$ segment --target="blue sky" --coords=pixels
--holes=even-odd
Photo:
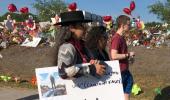
[[[118,15],[123,14],[122,8],[129,7],[131,0],[63,0],[67,3],[69,3],[76,2],[77,4],[79,9],[85,10],[89,12],[92,12],[99,15],[112,15],[115,19]],[[159,21],[155,15],[149,13],[149,11],[147,7],[152,4],[158,1],[159,1],[163,2],[167,0],[134,0],[136,3],[136,8],[133,12],[133,16],[141,16],[141,20],[144,20],[145,22],[152,21]],[[29,7],[31,13],[36,13],[35,9],[33,9],[32,4],[36,1],[34,0],[0,0],[0,15],[1,15],[8,11],[7,8],[8,4],[13,3],[17,6],[18,9],[25,6]]]

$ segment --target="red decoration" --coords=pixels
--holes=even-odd
[[[124,13],[125,13],[129,15],[131,15],[131,10],[129,8],[125,8],[123,9]]]
[[[21,25],[26,26],[28,24],[25,22],[21,22]]]
[[[130,10],[133,11],[134,10],[136,6],[134,1],[133,0],[130,4]]]
[[[140,22],[136,22],[137,28],[140,29],[141,29],[142,26]]]
[[[68,5],[69,10],[74,11],[77,9],[77,4],[74,2]]]
[[[138,35],[134,34],[136,35],[133,35],[133,40],[138,40],[139,39]]]
[[[32,28],[33,28],[34,24],[32,20],[30,20],[26,23],[27,27]]]
[[[103,16],[103,20],[106,22],[108,22],[112,20],[112,16]]]
[[[9,4],[8,6],[8,10],[11,12],[16,12],[17,10],[16,6],[13,4]]]
[[[20,12],[24,14],[29,13],[29,11],[28,7],[24,7],[20,9]]]
[[[37,81],[36,76],[33,76],[31,80],[31,84],[33,85],[37,85]]]

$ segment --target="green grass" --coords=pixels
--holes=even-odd
[[[27,82],[15,83],[17,82],[11,81],[8,82],[0,81],[0,87],[8,87],[21,88],[35,89],[37,89],[37,86],[35,85],[30,84],[32,83]]]

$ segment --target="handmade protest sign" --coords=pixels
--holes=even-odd
[[[101,77],[85,76],[75,79],[65,80],[61,79],[58,74],[58,69],[56,65],[56,67],[38,68],[36,70],[36,74],[38,86],[38,88],[40,100],[55,100],[53,99],[60,100],[114,100],[124,100],[123,87],[122,89],[121,75],[118,61],[107,61],[109,62],[104,62],[107,64],[106,71],[105,75]],[[88,64],[81,64],[83,65],[77,65],[81,67]]]

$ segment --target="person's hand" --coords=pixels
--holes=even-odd
[[[104,64],[100,64],[100,61],[98,61],[94,64],[96,69],[96,74],[100,76],[103,76],[105,74],[106,70],[106,68]]]
[[[135,52],[129,52],[129,56],[132,57],[136,56],[135,55]]]
[[[96,64],[100,62],[97,60],[90,60],[90,64]]]
[[[99,64],[94,64],[96,69],[96,74],[100,76],[103,76],[105,74],[106,70],[105,66],[101,64],[97,63]]]
[[[104,75],[106,69],[103,63],[102,65],[99,60],[90,60],[90,64],[93,64],[94,65],[96,70],[96,74],[100,76]]]

